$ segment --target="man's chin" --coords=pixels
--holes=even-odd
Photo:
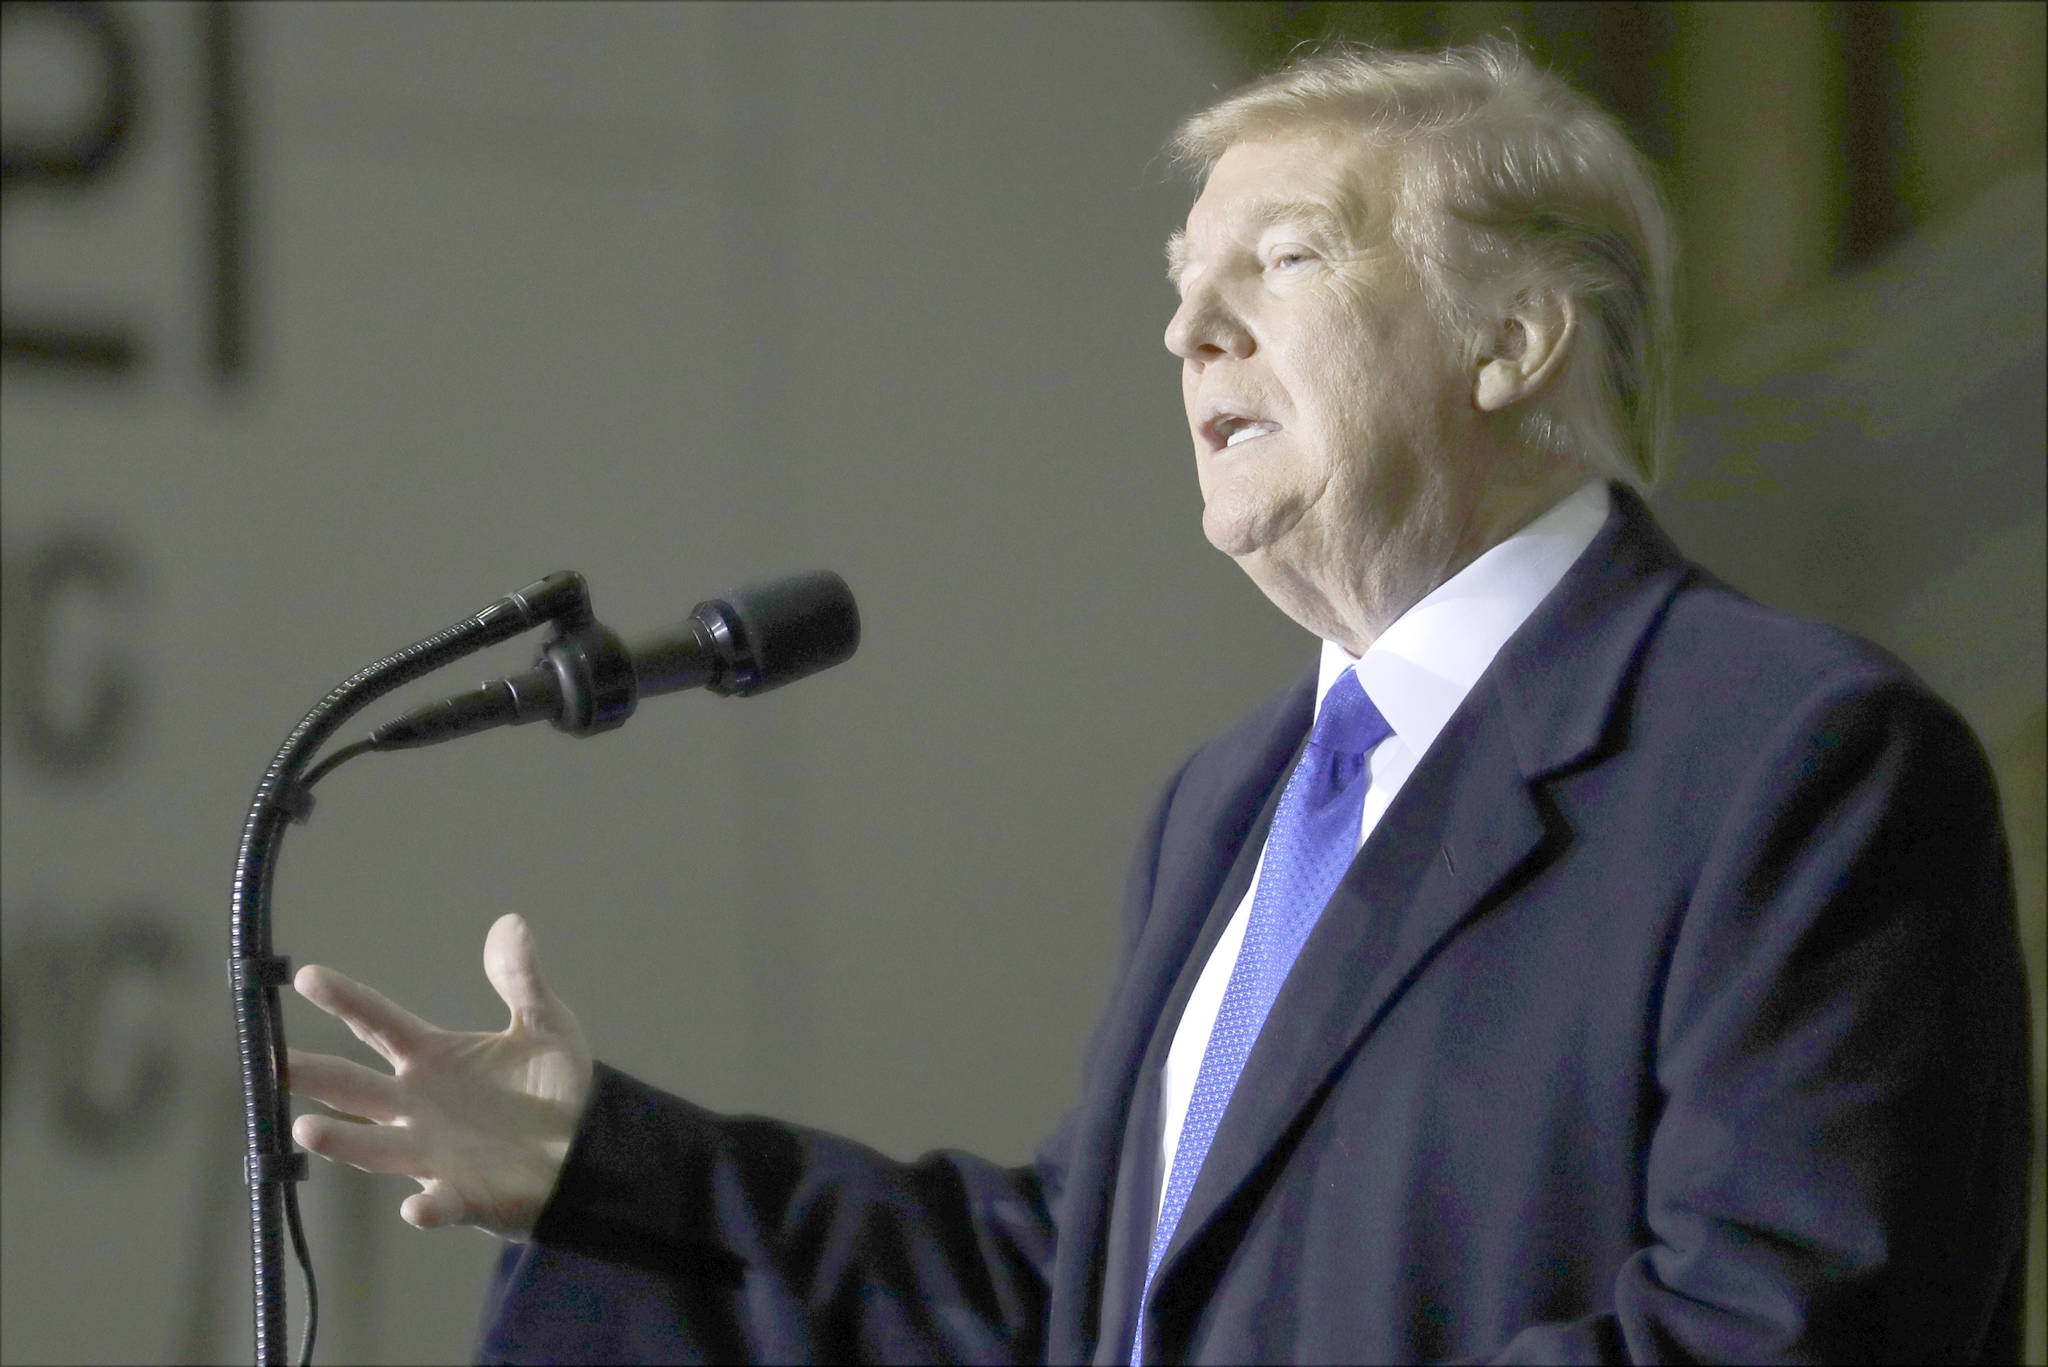
[[[1269,512],[1211,504],[1205,506],[1203,516],[1204,534],[1212,546],[1235,559],[1242,561],[1259,554],[1274,543],[1291,526],[1291,520],[1280,519]]]

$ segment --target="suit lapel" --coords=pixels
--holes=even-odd
[[[1155,1305],[1169,1305],[1175,1273],[1191,1262],[1185,1254],[1213,1230],[1231,1223],[1217,1218],[1231,1201],[1256,1190],[1255,1171],[1312,1109],[1318,1094],[1464,919],[1479,910],[1539,850],[1545,833],[1497,708],[1461,709],[1407,783],[1358,856],[1316,925],[1258,1037],[1220,1124],[1154,1286]]]
[[[1234,885],[1241,898],[1283,777],[1305,737],[1312,714],[1315,675],[1311,671],[1228,734],[1196,754],[1171,795],[1160,834],[1151,884],[1134,880],[1125,914],[1136,921],[1136,941],[1090,1057],[1088,1073],[1098,1083],[1084,1099],[1057,1247],[1048,1348],[1051,1361],[1087,1360],[1104,1333],[1128,1335],[1135,1322],[1129,1315],[1153,1214],[1142,1182],[1116,1182],[1120,1166],[1141,1174],[1156,1167],[1156,1162],[1121,1163],[1144,1063],[1158,1033],[1169,1035],[1178,1014],[1162,1011],[1162,1002],[1187,995],[1182,975],[1199,972],[1200,945],[1213,944],[1230,912],[1210,914]],[[1141,1219],[1144,1232],[1121,1242],[1138,1246],[1136,1271],[1108,1259],[1112,1218],[1120,1227]]]
[[[1629,491],[1615,489],[1615,513],[1577,564],[1498,655],[1409,778],[1332,897],[1274,1005],[1230,1101],[1154,1285],[1154,1305],[1171,1316],[1184,1294],[1192,1304],[1206,1279],[1178,1274],[1211,1260],[1189,1254],[1233,1221],[1219,1218],[1235,1200],[1256,1198],[1258,1170],[1311,1115],[1317,1098],[1463,923],[1498,903],[1572,836],[1547,824],[1533,792],[1539,779],[1587,758],[1614,735],[1610,720],[1639,650],[1686,568]]]
[[[1222,928],[1214,910],[1234,884],[1239,898],[1248,882],[1284,778],[1304,742],[1313,713],[1315,675],[1311,671],[1214,751],[1205,751],[1190,768],[1161,838],[1154,908],[1169,912],[1148,917],[1133,959],[1149,971],[1143,980],[1134,984],[1134,1023],[1149,1036],[1160,1021],[1160,1004],[1174,985],[1205,929],[1212,944]]]
[[[1254,775],[1216,806],[1196,805],[1184,829],[1203,848],[1230,860],[1227,872],[1210,892],[1207,878],[1163,895],[1161,905],[1177,892],[1191,899],[1208,894],[1208,915],[1193,923],[1198,933],[1186,952],[1177,954],[1181,965],[1163,1004],[1144,1012],[1151,1026],[1121,1140],[1122,1155],[1109,1233],[1108,1273],[1103,1290],[1097,1361],[1124,1361],[1136,1323],[1135,1299],[1147,1264],[1160,1184],[1160,1085],[1166,1059],[1192,991],[1230,920],[1249,888],[1288,774],[1302,749],[1312,712],[1313,675],[1292,689],[1278,726],[1262,735]],[[1162,963],[1176,955],[1178,945],[1161,946]],[[1246,810],[1256,813],[1248,824],[1242,818]],[[1177,905],[1201,906],[1192,900]]]

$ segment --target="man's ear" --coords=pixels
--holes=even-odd
[[[1559,292],[1546,292],[1518,299],[1498,326],[1489,351],[1480,355],[1473,396],[1477,407],[1483,412],[1498,412],[1533,396],[1559,374],[1576,338],[1576,309],[1569,296]]]

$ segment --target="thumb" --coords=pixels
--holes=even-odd
[[[542,1029],[554,1024],[563,1005],[547,985],[542,974],[533,938],[524,918],[513,912],[500,917],[489,930],[484,950],[484,967],[487,978],[513,1014],[515,1025],[522,1018]]]

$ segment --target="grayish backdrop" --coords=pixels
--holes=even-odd
[[[10,732],[4,773],[8,966],[4,1356],[21,1361],[240,1357],[247,1352],[246,1243],[224,954],[225,895],[245,803],[273,748],[302,711],[349,671],[554,568],[583,570],[603,618],[630,635],[677,621],[697,599],[761,574],[825,564],[854,585],[868,626],[860,657],[839,672],[752,703],[681,697],[651,703],[628,729],[583,743],[529,729],[343,768],[285,846],[275,903],[280,951],[344,968],[443,1023],[496,1027],[503,1012],[479,971],[484,928],[507,908],[529,914],[553,977],[606,1059],[722,1108],[764,1110],[843,1130],[898,1154],[955,1144],[1021,1160],[1064,1104],[1115,953],[1114,907],[1129,836],[1182,750],[1308,659],[1310,644],[1203,542],[1173,363],[1158,341],[1171,305],[1158,246],[1189,198],[1154,157],[1167,129],[1220,79],[1221,53],[1179,10],[1152,7],[331,5],[242,8],[250,206],[251,369],[230,389],[206,373],[197,16],[189,6],[120,8],[143,60],[136,138],[92,193],[9,202],[6,305],[130,319],[147,349],[136,373],[91,380],[9,367],[4,541],[19,584],[68,528],[87,527],[135,565],[132,591],[60,595],[42,682],[8,681],[66,713],[111,657],[137,679],[133,736],[89,773],[50,773]],[[305,1198],[329,1305],[322,1359],[452,1360],[465,1354],[491,1241],[464,1231],[423,1237],[396,1220],[404,1185],[321,1168]],[[175,954],[173,970],[66,979],[138,899]],[[126,1137],[91,1152],[59,1080],[84,1067]],[[360,1047],[295,1002],[295,1044]],[[432,684],[439,691],[526,663],[520,644]],[[133,1070],[161,1049],[169,1090],[137,1101]],[[46,76],[46,107],[9,93],[16,127],[60,104],[70,86]]]
[[[488,922],[519,908],[602,1057],[708,1104],[828,1125],[900,1155],[949,1144],[1021,1160],[1069,1098],[1080,1047],[1114,965],[1114,905],[1135,824],[1181,755],[1310,660],[1314,647],[1205,544],[1170,357],[1159,244],[1190,198],[1156,156],[1170,124],[1242,70],[1199,13],[1169,6],[537,6],[237,5],[247,182],[248,369],[224,384],[209,366],[208,146],[199,6],[112,5],[137,54],[138,118],[119,158],[81,190],[10,189],[5,227],[6,315],[119,323],[142,347],[132,370],[103,376],[9,362],[3,397],[6,680],[0,703],[5,978],[0,1131],[0,1357],[10,1361],[223,1360],[248,1353],[247,1252],[224,950],[226,889],[245,802],[278,739],[341,676],[551,569],[582,569],[605,619],[632,636],[749,577],[818,564],[840,569],[863,602],[867,643],[849,667],[764,700],[656,699],[623,732],[578,743],[535,729],[355,763],[324,784],[316,820],[290,833],[277,892],[279,949],[355,973],[439,1022],[494,1028],[503,1016],[477,961]],[[1864,275],[1794,301],[1768,326],[1691,360],[1675,479],[1657,501],[1685,546],[1760,596],[1849,623],[1903,652],[1973,717],[2006,781],[2038,984],[2042,845],[2042,188],[2035,173]],[[401,1225],[402,1184],[321,1167],[305,1199],[325,1295],[322,1361],[436,1361],[465,1355],[491,1241]],[[10,23],[3,82],[8,143],[83,124],[105,71],[75,31]],[[379,710],[525,664],[525,645],[483,657]],[[348,1036],[294,1004],[294,1043],[354,1052]],[[91,702],[110,678],[128,681],[104,715]]]

